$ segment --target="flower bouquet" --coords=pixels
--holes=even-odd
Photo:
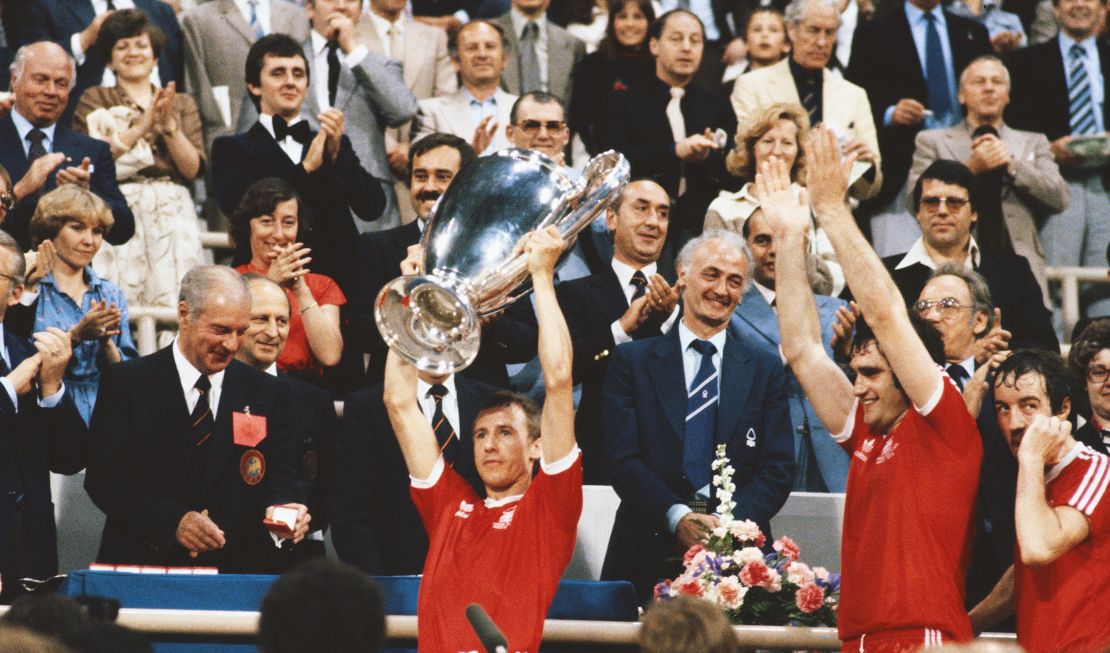
[[[718,517],[720,526],[707,533],[706,542],[691,547],[684,555],[684,572],[677,578],[659,583],[653,592],[657,601],[684,595],[699,597],[711,601],[720,607],[734,624],[761,625],[835,626],[840,582],[839,575],[818,567],[811,568],[800,560],[798,546],[787,536],[774,541],[772,552],[764,553],[765,537],[756,524],[748,520],[737,521],[732,518],[734,485],[732,481],[733,469],[729,463],[724,445],[719,445],[713,465],[715,494],[719,502]]]

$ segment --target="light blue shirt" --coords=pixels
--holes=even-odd
[[[683,365],[685,388],[689,389],[693,382],[701,365],[702,355],[689,345],[698,338],[680,319],[678,327],[678,333],[683,359]],[[723,329],[710,337],[709,341],[715,346],[716,352],[713,356],[713,363],[720,373],[721,368],[722,354],[727,338],[727,331]],[[666,515],[671,532],[675,532],[679,521],[692,510],[686,504],[674,504],[667,511]],[[711,486],[708,485],[697,490],[696,495],[707,499],[711,497]],[[718,387],[718,404],[721,374],[715,380]]]
[[[720,32],[716,24],[714,15],[712,5],[710,0],[690,0],[688,8],[690,12],[696,15],[701,21],[704,27],[705,33],[705,39],[709,41],[716,41],[720,39]],[[660,4],[663,12],[678,8],[679,7],[678,0],[662,0]]]
[[[11,116],[23,147],[25,157],[29,157],[30,142],[26,137],[35,127],[15,109],[13,108],[11,112]],[[44,147],[47,153],[53,152],[53,145],[56,127],[56,123],[45,127],[39,128],[46,136],[43,142]]]
[[[479,122],[487,117],[492,117],[496,120],[498,113],[498,108],[496,92],[484,101],[480,101],[471,94],[469,90],[464,87],[462,91],[468,102],[468,108],[475,121]]]
[[[1097,132],[1105,132],[1107,128],[1104,121],[1105,83],[1101,71],[1099,55],[1095,37],[1089,37],[1081,42],[1077,42],[1061,31],[1058,35],[1058,42],[1063,60],[1065,73],[1068,79],[1068,86],[1071,87],[1071,76],[1072,58],[1070,53],[1072,46],[1077,44],[1084,50],[1085,54],[1083,61],[1090,85],[1092,101],[1094,105],[1094,115]]]
[[[940,4],[928,13],[935,17],[935,25],[942,48],[942,53],[947,73],[951,111],[947,116],[926,116],[923,129],[936,129],[950,126],[962,119],[957,97],[958,83],[958,75],[955,73],[945,14]],[[923,77],[926,77],[926,29],[928,22],[925,17],[926,13],[907,1],[903,5],[917,53]],[[893,104],[884,112],[884,125],[890,125],[894,108]]]

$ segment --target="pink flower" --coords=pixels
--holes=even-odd
[[[738,579],[732,575],[721,580],[717,587],[717,603],[722,607],[729,610],[734,610],[738,609],[743,605],[743,601],[748,589],[742,585]]]
[[[737,564],[742,565],[755,561],[763,561],[763,554],[761,550],[755,547],[746,547],[733,552],[732,558]]]
[[[774,542],[773,546],[774,550],[790,560],[796,560],[799,558],[800,552],[796,543],[790,538],[790,537],[784,536]]]
[[[678,595],[682,595],[700,597],[704,594],[704,589],[698,581],[697,579],[685,579],[687,580],[676,581]]]
[[[816,578],[815,573],[805,563],[795,560],[789,564],[786,569],[787,579],[789,582],[799,586],[814,582]]]
[[[688,566],[693,559],[700,553],[706,550],[701,542],[690,547],[684,554],[684,565]]]
[[[813,583],[809,583],[799,588],[795,594],[795,602],[798,608],[804,613],[811,613],[816,611],[822,607],[823,601],[823,590],[817,585]]]
[[[771,577],[770,570],[763,561],[751,561],[740,572],[739,577],[742,583],[749,587],[763,586],[771,582]]]

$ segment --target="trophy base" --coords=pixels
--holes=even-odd
[[[452,374],[468,367],[477,356],[480,342],[480,325],[478,316],[466,295],[462,284],[451,283],[452,280],[429,276],[403,276],[393,280],[381,290],[375,303],[374,316],[381,335],[387,345],[422,371],[438,375]]]

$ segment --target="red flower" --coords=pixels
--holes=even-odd
[[[627,90],[627,86],[619,79],[615,81],[613,88],[614,91],[623,91]]]
[[[775,542],[773,546],[774,550],[791,560],[798,560],[800,553],[799,547],[797,545],[790,537],[784,536]]]
[[[688,549],[684,555],[684,565],[688,565],[695,556],[705,550],[705,548],[701,542],[692,546]]]
[[[696,579],[691,579],[678,584],[678,593],[681,595],[700,597],[704,594],[704,588],[700,585]]]
[[[822,608],[824,597],[823,591],[819,586],[814,583],[809,583],[798,589],[795,594],[795,602],[798,608],[804,613],[812,613]]]
[[[758,586],[769,583],[771,578],[767,565],[761,561],[754,561],[746,564],[739,574],[741,582],[750,587]]]

